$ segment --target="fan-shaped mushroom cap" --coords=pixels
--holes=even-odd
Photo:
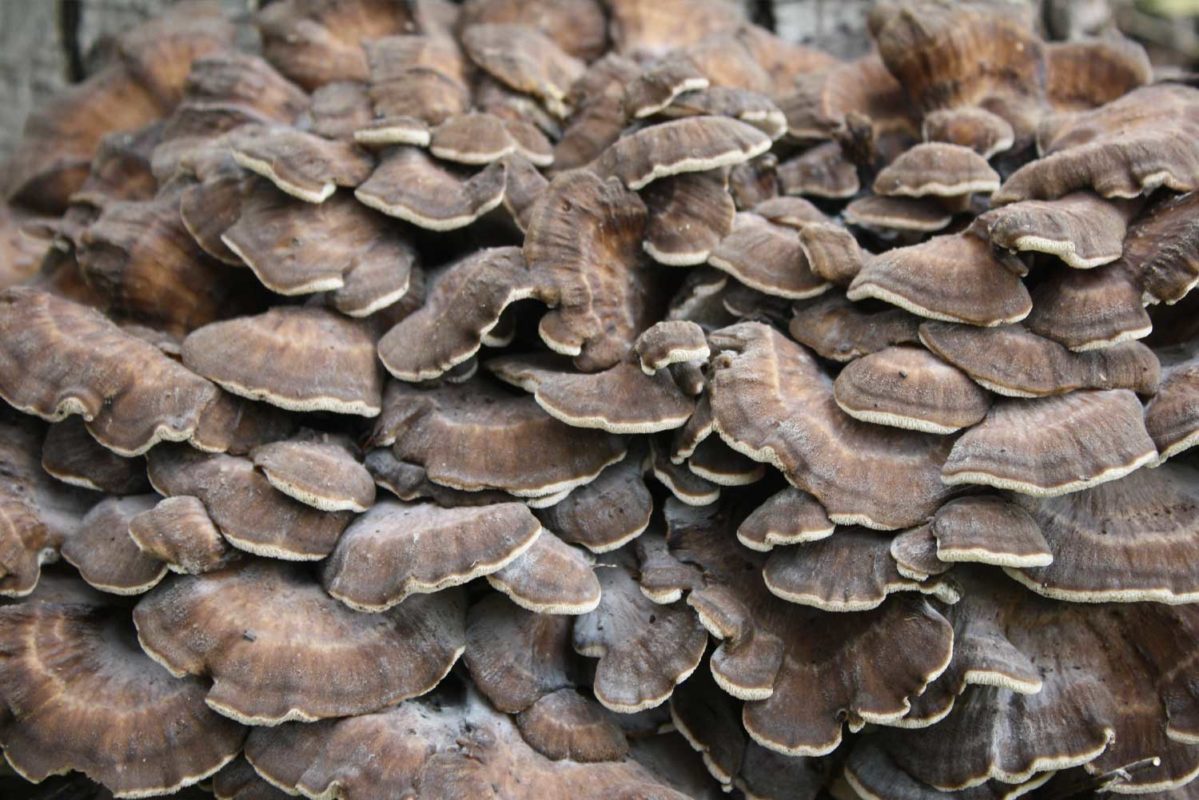
[[[952,568],[953,564],[939,560],[937,553],[937,541],[931,530],[931,523],[899,533],[891,542],[890,551],[900,574],[914,580],[925,580],[932,576],[941,574]]]
[[[740,7],[716,0],[666,0],[662,2],[652,2],[648,0],[615,0],[607,4],[610,16],[610,34],[617,49],[624,55],[653,57],[663,55],[674,49],[697,43],[708,35],[731,32],[744,23],[744,15]]]
[[[375,496],[374,483],[366,469],[345,447],[334,441],[297,439],[290,441],[279,441],[259,446],[249,453],[251,459],[275,489],[305,504],[324,511],[349,511],[364,512],[373,504]]]
[[[822,357],[833,361],[846,362],[894,345],[919,342],[918,333],[920,318],[899,309],[890,308],[880,311],[864,311],[859,305],[849,302],[841,292],[827,294],[812,301],[794,305],[792,309],[793,316],[788,326],[789,333],[798,341],[811,348]]]
[[[997,204],[1037,198],[1056,198],[1080,189],[1091,189],[1105,197],[1134,197],[1163,186],[1182,193],[1199,187],[1199,149],[1195,145],[1199,131],[1199,90],[1179,84],[1162,83],[1140,88],[1098,108],[1061,117],[1038,133],[1038,145],[1043,156],[1018,169],[991,198]]]
[[[1194,653],[1197,619],[1194,606],[1168,606],[1151,603],[1089,606],[1045,600],[1013,584],[973,573],[960,602],[945,613],[954,619],[958,647],[945,677],[963,688],[972,678],[990,674],[987,684],[967,689],[940,723],[917,730],[888,732],[878,739],[901,769],[921,782],[943,791],[956,791],[992,779],[1007,783],[1024,783],[1039,773],[1084,764],[1092,776],[1142,763],[1120,790],[1147,791],[1180,785],[1199,772],[1199,753],[1193,748],[1196,695],[1183,676]]]
[[[1191,356],[1182,358],[1167,368],[1156,395],[1147,404],[1145,414],[1146,427],[1159,452],[1159,458],[1163,461],[1199,444],[1199,405],[1196,401],[1196,396],[1199,392],[1199,359]]]
[[[652,374],[673,364],[697,361],[706,361],[710,353],[703,329],[696,323],[685,320],[663,320],[650,327],[639,336],[635,344],[635,348],[642,370],[647,374]]]
[[[660,112],[685,93],[708,88],[712,82],[701,67],[683,51],[675,51],[641,73],[624,88],[623,103],[627,115],[634,119],[650,117]]]
[[[83,517],[78,528],[62,546],[62,557],[78,569],[84,580],[93,587],[105,592],[122,595],[142,594],[158,584],[167,573],[167,566],[159,560],[143,553],[130,536],[130,523],[134,517],[154,507],[158,499],[155,495],[137,495],[123,498],[107,498],[96,505]]]
[[[0,704],[9,715],[5,725],[5,757],[25,779],[37,782],[74,769],[103,784],[118,797],[139,797],[172,793],[212,774],[236,756],[246,733],[243,727],[214,713],[203,704],[204,686],[194,679],[175,680],[139,649],[120,611],[76,601],[68,603],[48,599],[44,602],[29,602],[0,609]]]
[[[575,373],[556,358],[503,356],[487,362],[488,369],[502,380],[532,392],[537,404],[551,416],[574,427],[599,429],[618,434],[651,433],[681,427],[693,413],[694,401],[682,393],[667,370],[648,375],[631,358],[598,373]]]
[[[688,266],[703,263],[716,245],[732,229],[736,208],[726,188],[726,182],[719,171],[675,175],[655,182],[644,189],[643,198],[649,212],[642,248],[657,262],[671,266]]]
[[[891,593],[911,591],[937,595],[939,599],[954,603],[958,596],[947,586],[934,581],[919,582],[901,575],[890,553],[892,537],[886,533],[850,527],[817,542],[772,550],[762,569],[762,577],[767,588],[773,595],[789,602],[830,612],[855,612],[878,608]]]
[[[229,49],[223,49],[205,55],[192,62],[183,91],[185,104],[243,104],[266,116],[284,123],[290,123],[309,108],[309,97],[302,89],[279,73],[269,62],[258,56]]]
[[[183,226],[201,250],[221,262],[232,265],[241,265],[244,261],[226,245],[221,238],[239,218],[244,200],[251,188],[259,182],[257,176],[250,175],[231,162],[205,176],[203,180],[186,187],[181,191],[178,212]],[[263,190],[276,198],[282,195],[262,182]]]
[[[209,516],[226,539],[237,548],[260,555],[291,560],[317,560],[329,555],[350,519],[344,512],[322,512],[300,503],[275,490],[250,460],[222,454],[206,455],[185,447],[157,447],[149,457],[149,477],[157,492],[167,496],[194,496],[202,502]]]
[[[468,178],[441,165],[422,150],[411,147],[400,147],[389,151],[369,178],[355,190],[355,195],[360,202],[383,213],[433,231],[446,231],[464,227],[499,205],[504,196],[505,170],[504,162],[496,162]]]
[[[966,800],[1013,800],[1038,789],[1055,776],[1054,772],[1041,773],[1022,783],[1008,784],[993,779],[973,787],[948,793],[933,788],[909,775],[896,765],[893,759],[873,739],[865,738],[855,743],[846,760],[843,777],[856,796],[865,800],[940,800],[950,796]]]
[[[516,723],[523,738],[539,752],[555,760],[570,759],[580,763],[614,761],[618,760],[628,753],[628,744],[622,731],[612,720],[608,712],[571,689],[560,689],[541,698],[528,709],[516,716]]]
[[[654,603],[641,591],[625,559],[596,567],[603,593],[599,605],[594,611],[577,618],[573,632],[575,652],[598,660],[594,682],[595,697],[606,707],[620,713],[630,713],[658,706],[667,700],[676,685],[686,680],[700,663],[707,643],[707,636],[695,616],[682,606],[664,606]]]
[[[1144,426],[1141,404],[1129,390],[1086,391],[1030,400],[1006,400],[995,404],[984,421],[958,438],[942,470],[946,484],[983,484],[1041,497],[1065,494],[1119,478],[1157,459],[1157,452]]]
[[[711,115],[733,118],[754,126],[776,141],[787,132],[786,117],[770,97],[749,89],[730,86],[712,86],[708,88],[686,92],[676,97],[661,112],[665,117],[675,118],[688,116]]]
[[[186,440],[196,430],[202,410],[217,396],[212,384],[180,366],[154,347],[127,334],[94,310],[33,288],[13,287],[0,296],[0,395],[18,409],[54,422],[76,413],[84,418],[89,432],[103,445],[124,457],[143,453],[157,442]]]
[[[856,239],[845,227],[831,223],[812,223],[802,227],[799,232],[800,246],[810,269],[816,276],[836,285],[847,286],[860,271],[864,260],[864,254]]]
[[[748,124],[727,117],[711,116],[696,116],[670,121],[644,128],[621,138],[608,147],[594,163],[594,169],[601,175],[618,177],[629,189],[638,190],[661,178],[682,173],[702,172],[747,161],[769,150],[772,143],[770,137]]]
[[[1199,596],[1199,585],[1189,568],[1199,529],[1199,473],[1183,464],[1169,464],[1154,470],[1140,470],[1118,480],[1062,497],[1040,500],[1018,498],[1039,525],[1054,559],[1051,564],[1007,570],[1011,576],[1041,595],[1072,602],[1140,602],[1191,603]]]
[[[335,313],[316,307],[280,306],[259,315],[214,323],[189,334],[183,345],[183,363],[235,394],[295,411],[321,410],[372,417],[380,411],[381,381],[374,354],[375,344],[366,328]]]
[[[591,562],[582,552],[568,545],[550,531],[543,531],[528,549],[504,566],[487,576],[488,582],[496,589],[507,595],[520,606],[542,614],[570,615],[587,613],[595,609],[600,600],[601,587],[592,569]]]
[[[477,112],[471,112],[448,119],[434,130],[429,142],[430,152],[439,159],[467,165],[487,165],[519,150],[528,158],[533,158],[543,166],[553,162],[549,143],[534,126],[520,126],[507,122],[492,114]],[[534,147],[522,148],[522,141],[513,136],[514,132],[518,133]]]
[[[1161,371],[1157,358],[1150,349],[1137,342],[1128,342],[1104,349],[1073,353],[1057,342],[1037,335],[1018,325],[985,328],[928,321],[920,327],[920,341],[939,356],[968,374],[977,383],[995,393],[1012,397],[1037,397],[1065,393],[1084,388],[1105,389],[1127,388],[1144,395],[1154,394],[1158,387]]]
[[[946,434],[981,422],[990,406],[990,396],[962,372],[923,349],[907,347],[890,347],[855,360],[845,367],[834,382],[834,396],[839,407],[849,415],[864,421],[938,434]]]
[[[1015,135],[1011,124],[1001,116],[979,107],[959,107],[933,110],[923,117],[922,132],[925,140],[931,142],[943,142],[966,147],[977,153],[985,159],[1010,149],[1014,145]]]
[[[827,142],[813,147],[797,157],[779,164],[778,174],[781,190],[789,195],[808,195],[821,198],[844,199],[855,196],[861,188],[856,166],[846,156],[837,142]]]
[[[779,467],[793,484],[815,495],[827,509],[833,522],[883,528],[900,528],[920,522],[939,505],[946,492],[937,472],[949,446],[934,437],[873,426],[847,417],[834,403],[831,382],[808,352],[765,325],[744,322],[711,335],[710,342],[716,352],[708,385],[717,432],[734,449]]]
[[[801,230],[808,225],[816,223],[827,223],[831,220],[812,203],[804,198],[792,196],[774,196],[755,204],[751,210],[756,214],[776,224]]]
[[[654,477],[667,488],[678,501],[691,506],[705,506],[715,502],[720,498],[721,487],[692,471],[689,465],[685,466],[668,457],[667,449],[654,441],[651,451],[650,470]]]
[[[248,744],[247,756],[258,772],[275,784],[314,798],[336,792],[348,800],[362,800],[374,796],[467,797],[491,800],[512,797],[571,797],[587,800],[644,796],[656,800],[684,800],[688,795],[670,788],[651,772],[630,759],[590,764],[569,760],[555,761],[534,751],[508,717],[493,710],[472,691],[461,703],[410,702],[382,712],[341,720],[260,730]]]
[[[882,230],[912,231],[921,233],[939,231],[949,226],[954,215],[939,202],[922,198],[884,197],[876,195],[866,195],[850,202],[844,212],[844,220],[850,224],[871,229]]]
[[[457,41],[451,36],[438,35],[430,30],[416,34],[411,33],[374,38],[365,45],[370,63],[372,88],[377,89],[380,85],[414,79],[419,81],[419,72],[423,70],[436,73],[465,86],[468,81],[468,64]]]
[[[290,128],[272,128],[241,138],[232,150],[233,158],[239,166],[266,178],[283,192],[309,203],[321,203],[331,197],[338,186],[354,187],[366,180],[374,164],[369,156],[347,143],[328,140],[309,133]]]
[[[90,435],[81,419],[70,417],[48,428],[42,447],[41,467],[53,477],[71,485],[118,495],[132,495],[146,492],[149,487],[145,474],[144,463],[139,460],[122,458],[100,444]]]
[[[416,254],[405,238],[382,218],[346,196],[337,196],[317,206],[296,201],[258,183],[243,200],[237,220],[220,239],[273,292],[288,295],[337,290],[354,283],[356,273],[384,273],[389,280],[390,291],[384,292],[383,306],[399,299],[408,289]]]
[[[1102,199],[1088,192],[1076,192],[1051,201],[1028,200],[993,209],[979,216],[973,227],[997,246],[1013,251],[1046,253],[1056,256],[1069,266],[1078,269],[1088,269],[1120,259],[1130,209]]]
[[[328,595],[299,568],[277,562],[254,560],[199,576],[177,576],[138,603],[133,615],[143,649],[175,674],[209,675],[213,683],[204,702],[219,713],[253,725],[274,725],[282,722],[361,714],[428,692],[443,678],[464,650],[465,602],[456,590],[417,596],[382,614],[364,615],[346,608]]]
[[[224,567],[237,557],[208,515],[202,502],[196,497],[180,496],[161,500],[152,508],[129,519],[128,534],[144,555],[164,563],[172,572],[195,574],[207,572]]]
[[[1199,260],[1195,255],[1199,240],[1199,224],[1196,220],[1196,210],[1199,205],[1199,193],[1190,193],[1181,196],[1169,197],[1154,204],[1143,214],[1129,225],[1124,244],[1123,262],[1135,276],[1148,302],[1174,303],[1184,298],[1199,282]]]
[[[462,44],[471,60],[490,75],[516,91],[533,95],[541,100],[549,111],[559,117],[567,117],[569,110],[566,100],[572,84],[585,70],[585,64],[561,50],[554,41],[535,29],[515,24],[488,23],[469,26],[462,34]]]
[[[706,480],[719,486],[740,486],[754,483],[762,479],[766,473],[766,465],[754,460],[731,448],[718,437],[708,437],[697,446],[687,462],[687,468],[693,473]]]
[[[563,50],[574,57],[590,61],[603,55],[607,45],[606,21],[602,5],[594,0],[570,0],[563,2],[552,0],[537,0],[530,2],[507,0],[470,0],[462,5],[459,22],[464,30],[474,25],[488,23],[517,24],[535,28],[551,39]]]
[[[286,800],[289,795],[269,783],[256,773],[254,769],[243,756],[239,756],[214,775],[211,782],[212,793],[220,800]]]
[[[720,241],[709,257],[709,264],[731,275],[744,285],[773,296],[795,299],[809,298],[827,291],[830,287],[825,279],[813,273],[801,246],[799,232],[789,227],[773,223],[751,212],[742,212],[737,215],[732,231]]]
[[[798,544],[820,540],[832,535],[834,528],[823,508],[812,496],[789,486],[770,497],[746,517],[737,528],[737,539],[742,545],[753,550],[765,552],[779,546]]]
[[[465,491],[440,485],[429,480],[423,466],[400,460],[388,448],[379,448],[369,452],[365,459],[365,465],[371,473],[376,485],[386,489],[402,500],[413,501],[429,499],[446,508],[486,505],[509,502],[513,497],[504,491],[493,490]],[[527,499],[525,504],[533,505]]]
[[[511,395],[479,379],[456,386],[422,390],[395,383],[389,384],[385,411],[376,437],[382,443],[393,440],[395,454],[402,459],[423,465],[432,481],[461,490],[500,489],[520,497],[544,497],[591,482],[606,466],[623,458],[626,448],[618,437],[602,432],[572,428],[546,414],[531,397]],[[536,443],[537,459],[529,461],[529,443]]]
[[[1036,522],[1020,505],[995,496],[977,495],[952,500],[938,510],[929,528],[936,540],[936,557],[944,563],[969,562],[1012,567],[1041,567],[1053,562],[1054,555]]]
[[[205,407],[200,416],[199,424],[188,441],[194,447],[204,452],[224,452],[234,455],[244,455],[257,445],[286,438],[292,434],[296,427],[296,422],[293,417],[277,407],[248,400],[218,389],[217,398]]]
[[[968,147],[940,142],[930,142],[916,145],[903,153],[878,173],[873,186],[874,193],[887,196],[927,197],[958,197],[974,193],[991,193],[999,188],[999,175],[990,167],[985,158]]]
[[[1122,261],[1089,270],[1057,268],[1049,272],[1033,291],[1033,308],[1027,318],[1026,326],[1035,333],[1062,343],[1073,352],[1105,348],[1123,342],[1147,336],[1152,329],[1152,323],[1144,308],[1141,291]]]
[[[911,103],[903,89],[876,54],[872,54],[849,62],[835,62],[810,73],[793,76],[779,98],[780,107],[787,116],[790,136],[798,140],[825,140],[834,138],[835,133],[847,126],[847,118],[855,115],[869,120],[875,136],[893,139],[902,147],[911,142],[918,131],[918,125],[912,118]]]
[[[961,322],[987,327],[1019,321],[1028,316],[1034,305],[1019,276],[995,256],[986,241],[968,234],[952,234],[933,237],[924,243],[894,249],[866,260],[861,271],[850,286],[848,296],[850,300],[879,299],[918,315],[934,319]]]
[[[642,476],[643,453],[633,450],[621,461],[608,467],[593,481],[574,490],[557,504],[537,512],[543,523],[566,541],[583,546],[595,554],[614,550],[640,535],[649,524],[653,508],[653,499]]]
[[[348,526],[323,569],[323,582],[329,594],[359,611],[379,612],[397,605],[413,594],[434,593],[500,569],[529,548],[541,532],[540,524],[524,504],[517,503],[446,509],[430,503],[403,504],[382,500]]]

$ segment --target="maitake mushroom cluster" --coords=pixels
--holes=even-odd
[[[1020,5],[883,0],[869,18],[876,51],[848,63],[778,39],[722,0],[277,0],[258,13],[261,56],[235,50],[231,28],[212,7],[188,3],[118,39],[107,66],[33,117],[7,173],[0,278],[0,596],[0,745],[11,768],[30,781],[77,770],[122,798],[167,794],[200,781],[220,798],[681,800],[734,791],[766,800],[938,800],[1174,791],[1199,774],[1199,462],[1199,326],[1188,293],[1199,281],[1199,88],[1154,77],[1142,49],[1129,41],[1043,42]]]

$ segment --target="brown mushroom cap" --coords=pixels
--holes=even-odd
[[[191,496],[199,499],[223,536],[237,548],[263,556],[292,560],[318,560],[329,555],[350,519],[346,512],[322,512],[301,503],[275,490],[249,459],[220,454],[206,455],[186,447],[157,447],[149,456],[149,477],[156,491],[168,497]]]
[[[670,118],[705,115],[726,116],[754,126],[776,141],[787,132],[786,117],[771,98],[764,94],[745,88],[719,85],[687,92],[676,97],[660,113]]]
[[[1019,276],[995,256],[987,242],[969,234],[952,234],[933,237],[924,243],[894,249],[868,259],[849,288],[848,298],[856,301],[874,297],[921,316],[946,321],[958,321],[987,327],[1021,321],[1033,310],[1033,303]]]
[[[793,338],[812,349],[823,358],[839,362],[847,362],[893,345],[917,343],[920,318],[899,309],[888,307],[881,311],[863,310],[861,306],[851,302],[840,292],[832,292],[808,302],[794,304],[788,330]]]
[[[922,122],[922,131],[924,139],[929,142],[943,142],[970,148],[985,159],[1011,148],[1016,140],[1012,125],[1001,116],[979,107],[959,107],[933,110],[924,116]]]
[[[652,443],[649,471],[659,482],[669,490],[676,500],[691,506],[705,506],[717,501],[721,493],[721,486],[695,473],[689,466],[677,463],[674,458],[668,457],[667,449],[656,441]]]
[[[486,112],[472,112],[449,119],[434,130],[429,142],[430,153],[440,159],[468,165],[485,165],[518,152],[538,166],[547,166],[553,162],[552,147],[538,128],[528,123],[505,120]]]
[[[1151,350],[1138,342],[1128,342],[1103,349],[1074,353],[1055,341],[1037,335],[1018,325],[985,328],[928,321],[920,327],[921,342],[940,357],[962,370],[980,385],[995,393],[1011,397],[1036,397],[1065,393],[1084,388],[1105,389],[1127,388],[1144,395],[1154,394],[1158,387],[1161,371],[1157,358]]]
[[[139,639],[145,651],[175,674],[211,675],[213,683],[204,702],[220,713],[248,724],[263,725],[365,713],[425,693],[436,686],[460,656],[464,646],[465,603],[457,590],[413,597],[400,606],[376,616],[351,611],[324,593],[302,570],[276,562],[252,560],[214,573],[177,577],[143,599],[133,611]]]
[[[911,231],[921,233],[939,231],[949,226],[954,216],[941,202],[924,198],[886,197],[875,195],[866,195],[850,202],[844,212],[845,221],[850,224],[871,229],[882,230]]]
[[[1054,554],[1033,517],[1017,504],[995,496],[979,495],[953,499],[938,510],[929,528],[936,540],[936,557],[944,563],[969,562],[1012,567],[1043,567],[1054,561]]]
[[[1103,348],[1147,336],[1152,331],[1152,323],[1144,307],[1141,290],[1122,261],[1088,270],[1052,268],[1033,291],[1033,308],[1027,318],[1026,326],[1035,333],[1062,343],[1069,349],[1076,352]]]
[[[607,148],[594,163],[594,169],[601,175],[618,177],[629,189],[638,190],[658,179],[683,173],[702,172],[747,161],[769,150],[772,143],[771,138],[749,124],[725,117],[713,116],[694,116],[666,122],[648,127],[622,137]]]
[[[1182,358],[1167,367],[1157,393],[1147,404],[1145,414],[1146,427],[1159,452],[1159,458],[1163,461],[1199,444],[1199,405],[1196,401],[1196,396],[1199,391],[1199,359],[1192,356]]]
[[[432,500],[443,507],[452,508],[497,504],[511,501],[512,496],[502,491],[494,490],[464,491],[440,485],[429,480],[423,466],[399,460],[389,448],[380,447],[367,453],[364,462],[377,486],[386,489],[402,500],[409,502],[426,499]],[[534,507],[527,498],[526,504]]]
[[[938,800],[947,796],[959,797],[963,800],[1013,800],[1038,789],[1055,776],[1054,772],[1041,773],[1022,783],[1011,784],[992,779],[976,786],[949,793],[944,793],[925,784],[904,772],[874,739],[865,738],[855,743],[846,760],[843,777],[856,796],[865,800],[880,800],[885,797],[895,800]]]
[[[143,553],[130,536],[130,523],[134,517],[154,507],[159,498],[152,494],[102,500],[83,517],[78,528],[64,543],[61,550],[63,558],[78,569],[84,580],[96,589],[113,594],[126,595],[140,594],[148,591],[160,582],[167,573],[167,567],[163,562]]]
[[[295,411],[321,410],[372,417],[380,412],[381,381],[375,359],[373,338],[365,327],[319,307],[281,306],[256,316],[214,323],[192,333],[183,343],[183,363],[234,394]]]
[[[709,172],[685,173],[656,181],[644,189],[642,197],[649,212],[642,248],[657,262],[670,266],[689,266],[703,263],[716,245],[732,228],[736,210],[733,200],[726,188],[726,181],[718,169]]]
[[[596,610],[577,618],[573,631],[574,650],[582,655],[598,659],[593,687],[596,699],[608,709],[624,714],[655,707],[666,701],[676,685],[686,680],[700,663],[707,643],[707,636],[697,619],[684,606],[659,606],[642,593],[625,558],[596,567],[603,594]]]
[[[940,197],[958,197],[974,193],[992,193],[1000,187],[999,175],[990,167],[985,158],[968,147],[941,142],[929,142],[916,145],[903,153],[878,173],[873,185],[873,191],[878,195],[917,197],[933,196]]]
[[[503,567],[528,549],[541,534],[541,525],[524,504],[516,503],[445,509],[431,503],[404,504],[382,500],[348,526],[323,568],[323,582],[330,595],[359,611],[380,612],[397,605],[413,594],[427,594],[464,583]]]
[[[1199,193],[1189,193],[1181,196],[1168,197],[1154,204],[1137,219],[1130,223],[1124,244],[1123,262],[1137,278],[1148,302],[1175,303],[1184,298],[1199,282],[1199,261],[1196,257],[1196,244],[1199,240],[1199,226],[1196,222],[1196,208],[1199,203]]]
[[[1199,596],[1199,588],[1190,569],[1199,525],[1199,475],[1192,467],[1174,463],[1152,470],[1140,470],[1118,480],[1058,498],[1017,500],[1039,525],[1053,557],[1052,564],[1029,567],[1012,563],[1007,573],[1040,595],[1072,602],[1130,602],[1191,603]]]
[[[553,115],[564,118],[568,115],[569,107],[566,101],[572,84],[585,70],[584,63],[562,51],[552,39],[532,28],[523,25],[488,23],[472,25],[463,31],[462,44],[470,59],[490,75],[516,91],[532,95],[540,99]]]
[[[684,93],[708,88],[711,82],[700,65],[684,51],[675,51],[648,68],[624,87],[623,102],[626,114],[634,120],[649,117],[659,113]]]
[[[584,546],[593,553],[602,553],[614,550],[640,535],[649,525],[654,503],[643,477],[643,453],[633,450],[623,460],[605,468],[595,480],[574,490],[559,502],[537,513],[543,523],[566,541]]]
[[[529,2],[522,0],[469,0],[462,5],[459,22],[463,29],[478,24],[490,23],[519,24],[536,28],[556,43],[559,47],[572,56],[589,61],[603,55],[607,45],[606,21],[602,5],[594,0],[536,0]]]
[[[591,482],[607,465],[623,459],[626,449],[618,437],[604,432],[572,428],[546,414],[530,396],[515,397],[484,381],[474,380],[461,385],[422,390],[391,382],[380,424],[380,443],[394,441],[394,453],[401,459],[423,465],[433,482],[467,491],[500,489],[520,497],[545,497]],[[536,443],[537,459],[529,461],[530,443]]]
[[[54,422],[76,413],[84,418],[89,432],[104,446],[125,457],[143,453],[157,442],[187,440],[197,428],[201,412],[217,396],[211,383],[178,365],[154,347],[128,335],[96,311],[35,289],[15,287],[0,296],[0,395],[18,409]]]
[[[500,204],[504,195],[505,167],[503,162],[496,162],[469,177],[440,164],[421,149],[412,147],[397,147],[385,154],[376,170],[355,191],[355,196],[362,204],[425,229],[440,231],[454,230],[468,225]]]
[[[809,298],[821,294],[831,287],[824,278],[814,274],[801,247],[799,232],[791,228],[773,223],[751,212],[737,214],[732,231],[720,241],[709,257],[709,264],[731,275],[744,285],[773,296],[795,299]]]
[[[251,459],[275,489],[305,504],[324,511],[347,511],[364,512],[373,504],[375,497],[374,483],[366,469],[345,447],[335,441],[318,440],[279,441],[259,446],[249,453]]]
[[[164,563],[172,572],[196,574],[221,568],[232,562],[237,556],[212,522],[202,502],[196,497],[180,496],[161,500],[152,508],[129,519],[128,534],[144,555]]]
[[[487,575],[488,582],[496,589],[507,595],[519,606],[543,614],[574,615],[588,613],[596,608],[600,600],[601,587],[593,571],[590,559],[580,551],[568,545],[550,531],[543,531],[530,547],[500,569]]]
[[[823,508],[812,496],[792,487],[788,487],[773,495],[760,505],[741,522],[736,533],[738,541],[749,549],[766,552],[777,546],[793,545],[820,540],[832,535],[834,528]]]
[[[1157,452],[1144,426],[1141,404],[1130,390],[1085,391],[1059,396],[1026,400],[1005,400],[994,405],[983,422],[963,434],[954,445],[942,472],[946,484],[982,484],[1040,497],[1050,497],[1065,494],[1119,478],[1157,459]]]
[[[765,477],[766,465],[754,460],[731,448],[718,437],[710,437],[699,443],[687,461],[687,467],[691,472],[709,482],[721,486],[741,486],[755,483]]]
[[[541,698],[528,709],[518,714],[515,721],[523,738],[537,751],[555,760],[568,759],[581,763],[613,761],[620,759],[628,752],[628,744],[622,731],[611,718],[611,713],[571,689],[560,689]]]
[[[49,599],[45,602],[28,602],[0,610],[0,641],[4,642],[0,665],[0,703],[10,715],[5,724],[5,755],[9,764],[25,779],[36,782],[74,769],[101,783],[118,796],[138,797],[172,793],[209,776],[235,757],[241,747],[246,729],[210,711],[203,703],[204,685],[193,679],[175,680],[140,650],[121,611],[78,602],[62,603]]]
[[[245,455],[257,445],[286,438],[296,430],[296,420],[286,412],[274,406],[245,399],[218,389],[217,398],[205,408],[200,417],[199,424],[188,441],[193,447],[204,452],[221,452],[236,455]]]
[[[907,347],[891,347],[857,359],[845,367],[834,382],[834,396],[839,407],[849,415],[864,421],[938,434],[946,434],[981,422],[990,406],[990,396],[964,373],[923,349]]]
[[[647,374],[652,374],[673,364],[695,361],[706,361],[710,353],[703,329],[696,323],[686,320],[663,320],[650,327],[639,336],[634,347],[639,359],[642,370]]]
[[[855,196],[861,188],[856,166],[846,156],[838,142],[826,142],[811,148],[799,156],[779,164],[778,177],[782,191],[789,195],[805,195],[833,199],[845,199]]]
[[[212,793],[220,800],[285,800],[289,795],[269,783],[256,773],[244,756],[238,756],[213,776],[211,783]]]
[[[947,492],[940,479],[939,466],[949,446],[936,437],[874,426],[854,420],[835,406],[831,382],[807,351],[766,326],[755,323],[742,323],[713,334],[709,339],[716,353],[708,385],[717,432],[737,451],[779,467],[793,484],[815,495],[828,510],[830,519],[840,524],[862,524],[879,528],[900,528],[920,522],[938,506]]]
[[[667,370],[648,375],[630,358],[601,372],[591,373],[576,373],[554,356],[542,357],[535,356],[502,356],[487,362],[487,368],[501,380],[532,392],[537,404],[551,416],[573,427],[595,428],[618,434],[652,433],[681,427],[694,411],[694,402],[681,391]]]
[[[308,203],[322,203],[333,195],[338,186],[354,187],[366,180],[371,173],[373,162],[368,155],[347,143],[328,140],[295,128],[265,128],[242,138],[233,148],[232,155],[238,165],[271,181],[279,190]]]
[[[1058,118],[1038,133],[1038,146],[1043,157],[1030,162],[1011,175],[991,199],[997,204],[1058,197],[1080,189],[1091,189],[1104,197],[1134,197],[1163,186],[1182,193],[1199,187],[1199,151],[1193,146],[1199,132],[1199,90],[1180,84],[1163,83],[1139,88],[1101,107]]]
[[[88,432],[82,419],[70,417],[48,428],[42,447],[41,465],[46,472],[64,483],[92,490],[119,495],[141,494],[149,490],[143,462],[139,459],[122,458],[98,443]]]
[[[835,285],[847,286],[860,271],[864,260],[864,253],[854,236],[844,227],[831,223],[812,223],[802,227],[799,232],[800,245],[810,269],[817,276]]]
[[[932,532],[930,523],[899,533],[891,542],[890,551],[900,574],[913,580],[925,580],[932,576],[942,574],[953,567],[951,563],[940,560],[937,554],[938,542]]]
[[[1122,253],[1125,230],[1129,215],[1128,207],[1104,200],[1088,192],[1075,192],[1050,201],[1028,200],[995,208],[978,216],[974,229],[984,233],[994,245],[1013,251],[1046,253],[1056,256],[1069,266],[1078,269],[1089,269],[1119,259]]]

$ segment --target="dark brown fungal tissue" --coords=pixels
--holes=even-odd
[[[1199,788],[1199,335],[1193,320],[1199,272],[1199,88],[1155,75],[1141,46],[1121,39],[1046,42],[1025,7],[994,0],[879,0],[869,14],[872,54],[849,61],[774,36],[726,0],[275,0],[255,15],[262,46],[240,53],[216,3],[192,2],[118,37],[93,75],[35,113],[0,185],[0,744],[13,781],[66,781],[98,796],[446,800],[715,800],[921,800],[1091,797],[1104,792],[1190,799]]]

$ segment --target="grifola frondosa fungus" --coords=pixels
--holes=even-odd
[[[133,797],[166,793],[211,776],[218,798],[537,798],[711,800],[732,789],[760,799],[999,800],[1037,792],[1173,792],[1199,774],[1196,656],[1196,410],[1194,288],[1199,282],[1199,88],[1154,77],[1144,50],[1126,39],[1045,42],[1025,10],[988,0],[881,0],[869,17],[875,51],[851,62],[778,38],[726,0],[275,0],[256,15],[264,57],[240,54],[215,10],[187,3],[162,22],[118,36],[101,71],[35,115],[6,175],[0,220],[0,698],[0,745],[19,774],[37,780],[75,768],[65,785]]]

